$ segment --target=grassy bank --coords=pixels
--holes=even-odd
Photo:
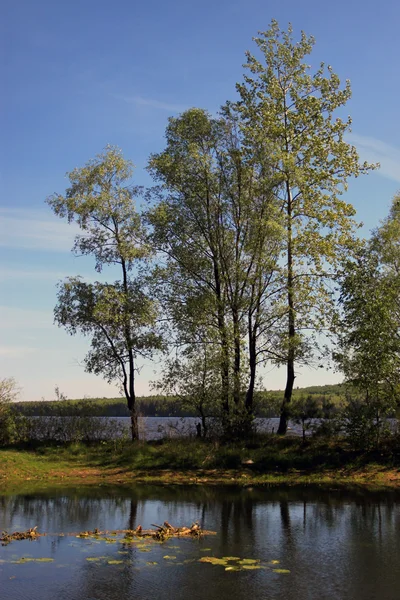
[[[51,485],[124,484],[138,482],[172,484],[292,485],[359,486],[372,489],[400,488],[400,469],[399,450],[392,447],[383,448],[381,452],[369,453],[355,451],[341,443],[316,440],[304,444],[298,439],[283,439],[268,437],[246,444],[222,444],[191,439],[184,439],[120,445],[115,442],[105,442],[94,444],[43,445],[39,444],[32,448],[24,447],[0,449],[0,491],[5,492],[30,487],[40,487]]]

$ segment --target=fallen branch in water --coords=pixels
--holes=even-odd
[[[193,523],[190,527],[175,527],[166,521],[163,525],[151,524],[156,529],[143,529],[140,524],[134,529],[108,530],[102,531],[96,528],[92,531],[88,530],[77,533],[70,532],[65,534],[63,533],[53,533],[49,534],[43,533],[39,533],[36,526],[23,532],[16,532],[9,534],[5,530],[0,538],[1,545],[6,545],[12,541],[29,539],[32,540],[45,535],[64,536],[72,536],[82,538],[97,538],[107,535],[122,535],[126,536],[121,541],[126,542],[134,538],[150,538],[161,541],[170,537],[189,537],[198,538],[207,535],[215,535],[216,532],[201,529],[197,522]]]
[[[31,528],[26,531],[22,532],[18,532],[10,533],[3,531],[1,538],[0,536],[0,541],[3,546],[9,543],[14,540],[24,540],[28,539],[32,540],[46,534],[40,534],[37,530],[37,526],[33,527],[35,528]]]
[[[114,535],[123,534],[125,535],[125,540],[136,537],[143,538],[152,538],[160,540],[170,537],[200,537],[204,535],[212,535],[217,533],[215,532],[201,529],[198,523],[193,523],[191,527],[175,527],[166,521],[162,524],[164,525],[152,524],[150,525],[156,529],[143,529],[141,525],[137,525],[136,529],[105,531],[100,531],[96,529],[92,531],[85,531],[78,534],[78,537],[95,537],[110,534]]]

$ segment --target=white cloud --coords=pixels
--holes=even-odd
[[[185,111],[187,107],[183,105],[171,103],[164,102],[153,99],[148,98],[144,98],[140,96],[130,96],[119,94],[110,94],[116,99],[121,100],[126,103],[139,105],[157,109],[173,112],[177,113]]]
[[[394,180],[400,183],[400,149],[395,147],[375,138],[352,133],[347,136],[349,142],[356,146],[362,160],[366,160],[373,163],[379,162],[381,166],[377,173]]]
[[[34,250],[59,251],[68,251],[72,248],[74,239],[79,230],[76,224],[70,224],[59,221],[57,217],[52,218],[43,215],[43,212],[39,212],[0,208],[0,246],[12,248],[28,248]]]

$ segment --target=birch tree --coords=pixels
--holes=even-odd
[[[114,147],[107,147],[105,151],[81,168],[77,168],[68,174],[70,185],[65,194],[55,194],[46,199],[55,214],[79,225],[83,233],[76,236],[73,250],[76,255],[94,256],[96,271],[100,272],[106,267],[112,267],[112,275],[119,272],[120,278],[111,283],[86,283],[78,277],[70,277],[59,285],[58,302],[55,308],[55,321],[72,335],[80,332],[91,338],[91,347],[84,361],[86,370],[103,376],[108,382],[119,381],[126,399],[131,418],[131,432],[133,441],[138,437],[135,385],[136,365],[137,356],[150,357],[155,349],[160,348],[161,340],[156,330],[157,304],[146,294],[144,284],[140,279],[138,267],[151,256],[150,248],[146,243],[140,215],[135,209],[134,200],[140,190],[130,183],[133,171],[133,164],[123,158],[121,151]]]

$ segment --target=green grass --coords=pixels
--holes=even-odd
[[[20,447],[0,450],[0,489],[15,488],[20,482],[41,484],[118,482],[145,481],[156,483],[204,483],[279,484],[303,485],[312,483],[372,485],[395,487],[400,484],[400,468],[399,449],[395,445],[387,446],[379,452],[356,452],[341,441],[312,440],[305,444],[299,439],[263,436],[246,443],[221,443],[192,439],[177,439],[158,442],[134,443],[105,442],[93,444],[37,444],[34,448]]]

